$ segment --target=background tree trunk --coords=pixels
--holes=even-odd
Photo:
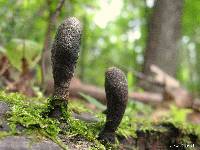
[[[163,70],[169,74],[169,75],[174,76],[176,75],[177,65],[177,60],[178,50],[177,48],[180,35],[181,20],[183,4],[183,0],[156,0],[155,3],[151,18],[149,24],[149,34],[144,58],[145,62],[144,63],[143,70],[146,75],[150,75],[150,64],[154,64],[158,66]]]

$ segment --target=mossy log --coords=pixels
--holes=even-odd
[[[121,145],[120,143],[120,148],[122,149],[133,150],[131,149],[146,150],[187,150],[189,149],[198,150],[200,147],[199,143],[200,144],[196,135],[190,134],[186,134],[182,133],[179,129],[175,127],[171,124],[164,124],[159,127],[160,128],[161,127],[166,131],[158,131],[156,128],[158,127],[155,127],[155,129],[144,131],[137,131],[137,138],[119,138]]]
[[[30,134],[23,132],[26,128],[22,123],[17,126],[18,133],[14,133],[10,132],[11,128],[9,126],[9,115],[12,108],[9,108],[13,105],[8,105],[6,102],[2,101],[0,103],[0,120],[1,124],[0,129],[0,133],[1,137],[0,142],[0,150],[14,149],[12,150],[19,149],[25,149],[23,150],[35,149],[39,150],[54,149],[59,150],[64,149],[63,145],[73,150],[101,149],[105,149],[106,147],[110,147],[110,145],[106,145],[105,147],[98,147],[94,142],[89,140],[83,136],[79,135],[71,136],[67,136],[61,133],[58,136],[62,142],[62,146],[53,140],[53,141],[45,136],[44,137],[40,137]],[[117,135],[119,143],[118,145],[111,146],[111,149],[134,150],[138,149],[139,150],[166,150],[173,149],[182,150],[193,149],[198,150],[200,147],[199,142],[198,135],[192,134],[186,134],[180,129],[176,127],[170,123],[163,123],[163,124],[152,126],[151,128],[141,129],[136,130],[136,137],[125,137],[121,135]],[[139,125],[143,127],[143,124]]]

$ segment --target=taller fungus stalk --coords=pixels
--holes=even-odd
[[[70,82],[73,76],[75,67],[78,59],[79,54],[79,50],[81,38],[82,28],[81,24],[78,19],[74,17],[70,17],[65,20],[64,21],[58,28],[52,48],[51,52],[52,54],[51,56],[53,73],[54,83],[54,93],[53,98],[51,102],[51,106],[52,108],[50,112],[50,116],[54,117],[58,117],[63,114],[62,113],[62,106],[67,106],[68,99],[69,97],[69,90]]]

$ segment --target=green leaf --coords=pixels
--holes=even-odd
[[[79,94],[90,103],[95,105],[95,106],[101,110],[105,110],[106,108],[107,107],[96,100],[96,99],[90,96],[80,92]]]
[[[21,71],[21,61],[24,56],[28,62],[30,68],[31,68],[35,67],[38,62],[40,58],[41,46],[36,42],[30,40],[18,39],[12,39],[8,44],[7,48],[7,52],[6,53],[9,60],[13,66],[17,69]]]

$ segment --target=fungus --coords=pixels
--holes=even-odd
[[[121,121],[125,111],[128,98],[128,88],[127,81],[125,75],[120,69],[113,67],[112,67],[108,69],[105,74],[105,89],[107,101],[107,102],[106,122],[103,129],[100,133],[98,139],[101,141],[105,142],[114,143],[115,141],[115,132],[117,129]]]
[[[54,83],[54,91],[53,98],[50,105],[51,105],[52,110],[51,110],[49,115],[53,117],[58,117],[63,114],[61,109],[62,105],[67,106],[67,104],[69,96],[69,90],[70,82],[73,76],[75,67],[78,59],[79,54],[79,50],[81,38],[82,28],[81,24],[78,19],[74,17],[70,17],[65,20],[64,21],[58,28],[52,48],[51,53],[52,53],[51,57],[53,73]]]

